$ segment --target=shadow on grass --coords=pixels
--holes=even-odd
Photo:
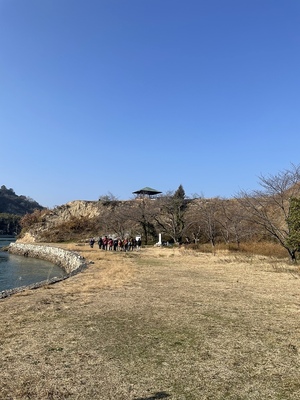
[[[158,392],[154,394],[149,397],[144,397],[134,398],[134,400],[153,400],[164,399],[171,396],[169,395],[171,394],[169,394],[165,392]]]

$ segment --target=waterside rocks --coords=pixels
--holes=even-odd
[[[0,299],[28,289],[34,289],[63,280],[71,276],[80,272],[87,267],[87,263],[85,259],[77,253],[56,247],[15,242],[10,244],[8,248],[8,251],[13,254],[49,261],[65,270],[66,274],[65,276],[51,279],[46,281],[39,282],[29,286],[17,288],[1,292],[0,295]]]
[[[13,254],[26,256],[27,257],[35,258],[44,260],[49,261],[65,270],[67,274],[70,274],[83,269],[87,265],[83,257],[76,253],[71,251],[65,250],[61,248],[44,245],[39,245],[15,242],[9,245],[9,252]]]

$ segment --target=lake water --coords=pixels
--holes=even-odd
[[[9,254],[8,252],[1,251],[1,248],[6,246],[16,239],[9,237],[0,236],[0,292],[6,290],[13,289],[21,286],[25,286],[56,277],[61,277],[65,275],[65,271],[61,268],[47,261],[46,261]]]

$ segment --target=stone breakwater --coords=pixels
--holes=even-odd
[[[80,272],[88,266],[85,259],[77,253],[56,247],[41,245],[36,245],[21,243],[10,243],[8,250],[9,252],[16,255],[21,255],[25,257],[29,257],[48,261],[62,268],[67,273],[62,277],[57,277],[44,281],[33,284],[28,286],[24,286],[0,292],[0,299],[28,289],[34,289],[63,280],[75,274]]]

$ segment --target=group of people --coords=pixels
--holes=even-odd
[[[127,238],[123,239],[119,238],[110,238],[107,236],[103,236],[105,237],[100,237],[97,241],[97,243],[99,247],[99,249],[103,250],[114,251],[133,251],[134,249],[139,250],[140,250],[141,246],[141,239],[140,237],[136,238]],[[90,242],[90,247],[93,248],[96,241],[94,238],[91,238],[89,244]]]

